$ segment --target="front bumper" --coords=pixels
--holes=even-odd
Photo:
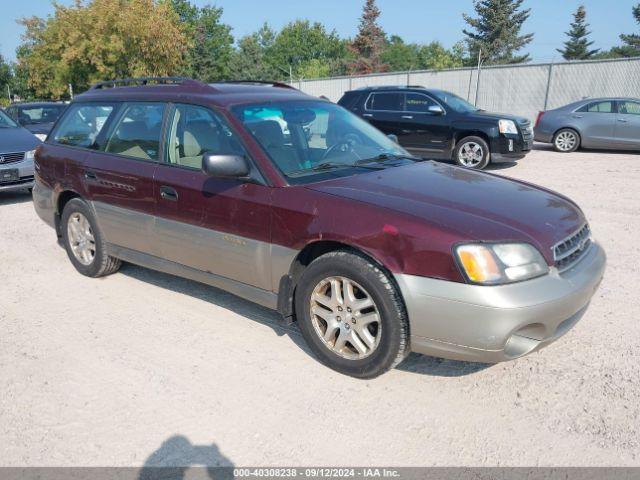
[[[570,330],[583,315],[604,274],[606,259],[604,250],[594,241],[589,251],[574,267],[560,274],[554,268],[548,275],[531,280],[503,286],[479,286],[401,274],[395,275],[407,308],[410,324],[412,352],[459,360],[493,363],[514,359],[545,347]]]
[[[17,190],[32,188],[34,184],[34,165],[33,160],[23,160],[13,163],[8,163],[0,165],[0,176],[2,171],[18,169],[19,180],[10,182],[4,182],[0,181],[0,192],[12,191]]]
[[[491,153],[491,163],[506,162],[516,160],[523,158],[530,152],[533,146],[533,136],[527,132],[527,135],[521,134],[502,134],[492,140],[490,147]]]

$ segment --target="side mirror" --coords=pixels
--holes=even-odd
[[[388,134],[387,137],[395,143],[398,144],[399,142],[397,135],[393,134]]]
[[[445,113],[444,112],[443,108],[439,105],[432,105],[428,107],[428,112],[433,114],[436,115],[442,115]]]
[[[205,153],[202,158],[202,171],[206,174],[213,177],[228,178],[244,178],[249,176],[250,172],[250,168],[246,158],[239,155],[222,155],[209,153]]]

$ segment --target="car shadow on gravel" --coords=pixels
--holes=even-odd
[[[185,437],[181,435],[174,435],[162,443],[162,445],[148,457],[139,474],[139,480],[177,480],[188,478],[234,479],[233,470],[234,464],[219,449],[215,443],[208,445],[194,445]],[[196,475],[188,472],[191,468],[195,468]]]
[[[397,367],[398,370],[425,375],[445,377],[458,377],[470,375],[494,366],[491,364],[468,362],[438,358],[412,353]]]
[[[31,193],[25,190],[24,192],[20,191],[16,192],[0,192],[0,206],[18,204],[27,202],[32,201]]]
[[[198,299],[229,310],[248,319],[258,322],[273,329],[278,336],[288,335],[291,341],[311,357],[315,358],[313,354],[305,342],[297,326],[284,324],[279,313],[212,286],[130,264],[124,263],[119,272],[134,279]],[[396,369],[403,371],[431,376],[454,377],[469,375],[490,367],[490,364],[486,364],[448,360],[411,353]]]
[[[293,342],[307,353],[312,355],[296,325],[285,325],[280,314],[275,311],[259,305],[212,286],[168,274],[125,263],[119,272],[132,278],[185,295],[189,296],[232,311],[237,314],[272,328],[278,336],[288,335]]]

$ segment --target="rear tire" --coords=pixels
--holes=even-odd
[[[374,378],[394,367],[404,359],[409,352],[409,325],[405,307],[394,283],[382,269],[365,257],[355,252],[335,251],[318,257],[304,271],[297,285],[295,296],[295,309],[299,327],[307,343],[321,363],[341,373],[363,379]]]
[[[103,235],[100,230],[92,210],[87,203],[77,197],[69,201],[65,206],[62,214],[60,227],[64,245],[70,260],[78,272],[86,276],[96,278],[114,273],[121,267],[121,261],[107,254]]]
[[[565,128],[560,130],[554,135],[553,142],[554,149],[559,152],[564,153],[568,153],[575,152],[580,146],[581,141],[580,136],[575,130],[569,128]]]
[[[483,138],[475,136],[470,136],[462,139],[458,142],[454,150],[453,157],[454,161],[456,164],[465,168],[480,170],[484,169],[490,163],[490,151],[489,146]]]

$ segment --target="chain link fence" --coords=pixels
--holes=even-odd
[[[572,62],[483,67],[479,70],[475,68],[463,68],[450,70],[398,72],[360,76],[342,77],[294,82],[292,85],[309,94],[316,96],[323,95],[336,102],[346,91],[368,86],[385,85],[418,85],[450,91],[486,110],[520,115],[534,120],[538,111],[552,109],[588,97],[619,96],[640,98],[640,62],[640,58]]]

